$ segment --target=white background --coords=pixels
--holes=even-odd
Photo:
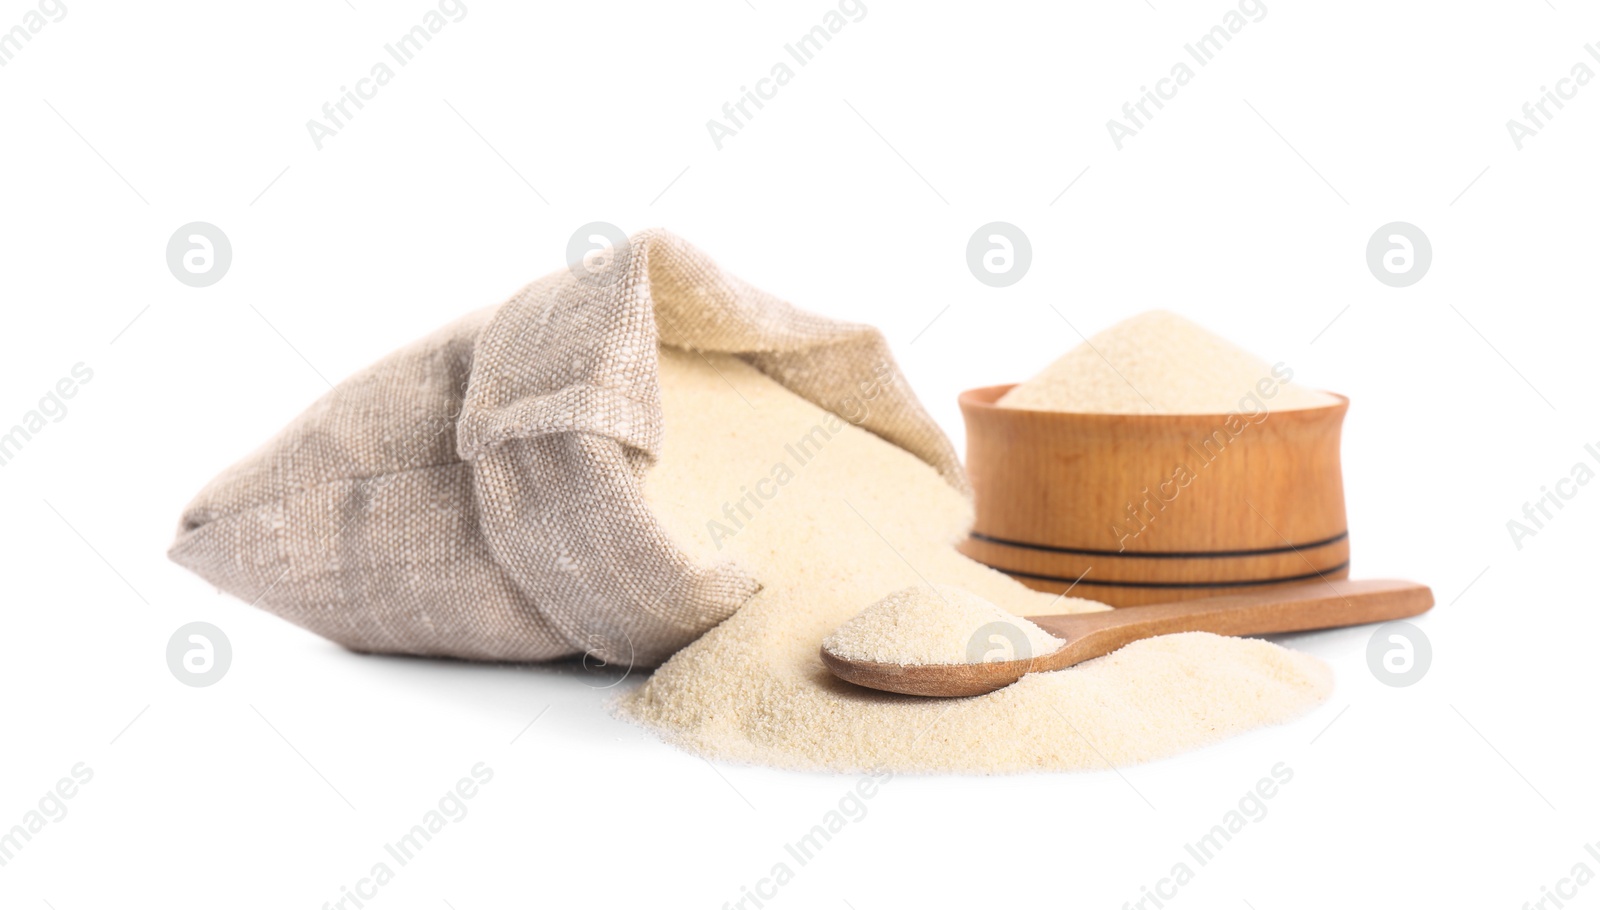
[[[1135,311],[1169,307],[1353,400],[1344,444],[1356,576],[1415,578],[1435,586],[1441,606],[1420,622],[1434,644],[1433,669],[1410,689],[1381,686],[1365,665],[1366,628],[1292,638],[1335,665],[1339,689],[1311,716],[1174,759],[1120,771],[1002,778],[898,778],[767,906],[876,908],[1004,903],[1119,907],[1140,897],[1278,761],[1295,779],[1175,900],[1192,907],[1521,906],[1568,874],[1600,834],[1594,771],[1597,484],[1518,550],[1505,525],[1600,442],[1594,395],[1599,85],[1586,86],[1519,152],[1504,124],[1600,42],[1600,15],[1574,2],[1292,4],[1275,0],[1119,153],[1104,126],[1231,8],[1226,3],[924,4],[875,0],[719,152],[704,126],[831,8],[824,2],[520,4],[467,0],[467,16],[450,24],[319,152],[304,127],[429,8],[424,2],[68,3],[0,72],[1,430],[81,361],[95,372],[69,408],[0,470],[5,625],[0,640],[0,827],[10,827],[78,761],[95,777],[0,873],[4,907],[321,907],[357,881],[477,761],[495,770],[469,809],[375,897],[377,908],[490,908],[578,903],[718,907],[740,898],[855,780],[705,763],[608,716],[606,678],[571,667],[512,667],[356,656],[214,590],[164,558],[181,508],[207,479],[260,443],[336,381],[394,348],[563,264],[568,236],[586,221],[672,228],[741,276],[812,310],[881,326],[911,383],[959,444],[958,390],[1023,378],[1080,340]],[[197,618],[224,628],[235,649],[230,673],[210,689],[180,686],[164,662],[168,636]],[[977,225],[1014,222],[1032,239],[1032,270],[1012,288],[985,288],[966,269],[964,247]],[[1435,249],[1429,274],[1406,290],[1380,285],[1363,260],[1368,236],[1395,219],[1421,226]],[[232,239],[232,268],[214,287],[190,289],[168,273],[163,249],[178,225],[214,222]],[[4,0],[0,29],[20,22],[31,4]]]

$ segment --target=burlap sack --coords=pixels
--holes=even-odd
[[[723,272],[701,252],[664,230],[635,234],[604,272],[563,269],[527,286],[504,304],[466,317],[344,381],[260,449],[213,480],[185,511],[170,556],[226,591],[355,650],[523,662],[589,652],[610,663],[655,665],[731,614],[761,586],[730,563],[704,563],[673,544],[643,498],[639,479],[660,451],[662,433],[657,344],[735,354],[796,393],[836,413],[855,399],[858,383],[894,361],[876,329],[810,315]],[[921,457],[964,491],[966,480],[948,441],[902,382],[883,385],[867,414],[840,415]]]

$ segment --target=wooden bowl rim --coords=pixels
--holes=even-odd
[[[1060,411],[1029,408],[1002,407],[994,402],[1019,383],[1010,383],[965,390],[958,395],[958,404],[964,410],[995,413],[1003,412],[1009,415],[1030,415],[1025,419],[1066,422],[1135,424],[1172,426],[1190,423],[1211,426],[1230,418],[1240,412],[1158,414]],[[1343,415],[1349,409],[1350,399],[1339,393],[1323,391],[1338,400],[1333,404],[1307,408],[1268,410],[1272,418],[1312,422]]]

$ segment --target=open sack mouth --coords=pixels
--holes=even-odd
[[[518,662],[587,654],[609,662],[654,666],[737,610],[761,584],[727,560],[687,551],[667,534],[640,488],[639,473],[659,455],[663,433],[658,346],[738,357],[784,388],[932,463],[948,483],[964,488],[965,477],[946,438],[903,385],[880,381],[894,370],[888,347],[876,330],[805,313],[724,273],[703,253],[665,231],[649,231],[528,285],[504,304],[467,316],[350,377],[253,454],[213,480],[185,511],[170,555],[220,588],[355,650]],[[797,443],[801,457],[816,440],[805,437]]]

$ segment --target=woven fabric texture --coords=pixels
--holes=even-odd
[[[632,236],[601,272],[565,268],[523,288],[505,304],[467,316],[345,380],[261,448],[210,482],[184,512],[170,556],[222,589],[354,650],[531,662],[585,653],[610,663],[654,666],[731,614],[761,586],[737,567],[684,552],[670,538],[642,496],[640,479],[659,451],[663,432],[658,369],[658,345],[735,354],[799,395],[916,454],[964,492],[967,482],[952,447],[902,381],[876,386],[871,408],[857,408],[862,382],[895,367],[887,345],[876,329],[808,314],[720,270],[706,255],[668,232],[655,230]]]

